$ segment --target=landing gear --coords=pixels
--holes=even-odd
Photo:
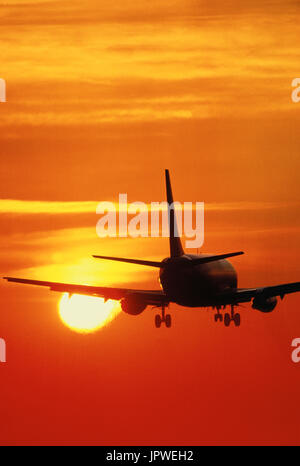
[[[157,314],[155,316],[155,326],[156,328],[160,328],[162,323],[164,322],[167,328],[170,328],[172,323],[171,316],[170,314],[165,314],[165,307],[163,304],[162,308],[162,312],[161,315]]]
[[[227,327],[230,325],[231,319],[230,315],[227,313],[226,313],[224,317],[224,325]]]
[[[223,320],[223,316],[220,312],[220,308],[218,306],[217,308],[217,312],[214,316],[215,322],[219,321],[222,322]]]
[[[235,305],[232,305],[231,308],[231,313],[225,313],[224,318],[224,323],[225,327],[229,327],[231,322],[232,320],[237,328],[238,327],[239,327],[241,322],[241,318],[239,313],[235,313],[234,310]],[[217,308],[217,314],[214,315],[215,322],[219,321],[221,322],[223,321],[223,317],[221,313],[220,315],[219,308]]]
[[[239,312],[238,314],[237,312],[234,316],[234,322],[237,327],[241,326],[240,325],[241,320]]]
[[[160,315],[158,314],[156,315],[155,316],[155,324],[156,328],[160,328],[162,320]]]
[[[167,328],[170,328],[172,323],[171,316],[172,315],[168,314],[165,316],[165,324]]]
[[[241,320],[240,315],[239,313],[235,313],[234,310],[234,305],[231,305],[231,319],[234,323],[236,327],[240,326],[240,324]]]
[[[215,322],[219,321],[222,322],[223,320],[223,315],[219,313],[218,313],[214,315]]]

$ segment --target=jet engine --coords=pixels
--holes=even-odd
[[[266,298],[260,297],[256,297],[255,299],[254,297],[252,304],[252,308],[260,311],[266,313],[272,312],[276,306],[277,304],[277,298],[275,297]]]
[[[137,315],[141,313],[146,309],[147,305],[142,301],[134,297],[129,297],[121,300],[121,307],[124,312],[131,315]]]

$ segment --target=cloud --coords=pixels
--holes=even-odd
[[[39,25],[60,24],[69,25],[109,23],[129,24],[148,23],[156,24],[161,23],[165,25],[175,21],[179,21],[185,24],[208,21],[208,20],[223,17],[247,16],[261,14],[277,15],[286,12],[297,12],[299,8],[298,0],[288,0],[283,4],[281,0],[266,0],[262,2],[257,0],[242,2],[235,0],[225,2],[221,0],[166,0],[162,2],[155,0],[150,1],[144,0],[117,0],[113,3],[108,0],[88,0],[84,3],[79,0],[46,1],[42,0],[8,0],[2,7],[2,14],[5,25]]]
[[[80,214],[87,213],[96,212],[97,202],[92,201],[74,202],[58,202],[36,201],[15,200],[9,199],[2,199],[0,202],[0,213],[5,214],[24,214],[22,215],[31,214],[29,215],[36,214]]]
[[[108,255],[112,252],[121,255],[126,250],[126,254],[132,257],[142,255],[142,251],[146,250],[148,246],[145,239],[133,240],[129,238],[100,240],[96,235],[94,228],[78,228],[62,229],[55,231],[37,232],[10,237],[6,244],[1,246],[1,274],[18,276],[86,284],[100,284],[104,285],[119,283],[119,284],[137,282],[142,278],[146,279],[153,270],[145,268],[142,270],[135,267],[129,267],[124,264],[118,264],[108,261],[98,261],[92,258],[92,254],[100,251]],[[156,258],[151,249],[147,256],[151,260]]]
[[[23,215],[51,215],[74,214],[96,214],[96,211],[99,201],[60,202],[39,201],[24,200],[0,199],[0,214]],[[205,203],[205,209],[212,211],[237,210],[257,210],[274,209],[292,207],[290,202],[261,202],[237,201],[239,202],[215,203]],[[153,207],[149,204],[145,204],[148,210],[152,209],[156,210],[161,209],[157,206]],[[119,211],[119,204],[113,200],[107,202],[110,202],[114,205],[116,210]],[[291,204],[298,207],[300,205],[297,202]],[[185,200],[180,203],[189,202],[193,202]],[[195,208],[195,201],[193,203],[193,208]],[[127,204],[130,204],[129,199]]]
[[[171,121],[233,116],[237,118],[258,115],[262,112],[293,111],[290,97],[292,77],[297,76],[299,57],[297,20],[286,7],[281,6],[280,24],[271,11],[279,9],[279,2],[268,2],[260,15],[246,15],[254,10],[250,4],[242,8],[245,14],[229,15],[234,10],[241,11],[236,2],[227,2],[223,8],[219,2],[168,2],[164,4],[143,2],[137,7],[136,2],[112,3],[110,2],[53,2],[3,7],[2,11],[8,11],[2,26],[3,40],[0,44],[3,77],[7,82],[7,104],[1,107],[1,126],[70,126],[112,123],[128,125],[132,122]],[[116,23],[105,20],[107,13],[118,18],[123,13],[128,20],[132,12],[142,21]],[[143,21],[152,12],[162,19],[165,13],[165,24],[159,28],[155,19]],[[38,21],[32,26],[34,14],[43,15],[48,25]],[[14,29],[8,24],[19,16],[23,23]],[[98,17],[101,25],[89,22],[88,15]],[[60,9],[68,7],[68,14]],[[260,8],[258,3],[254,2],[255,8]],[[78,25],[74,19],[78,13]],[[175,22],[171,15],[178,17]]]

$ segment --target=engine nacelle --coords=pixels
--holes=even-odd
[[[137,315],[141,313],[146,309],[147,305],[142,301],[134,297],[129,297],[121,300],[121,307],[124,312],[131,315]]]
[[[256,297],[255,299],[254,297],[252,304],[252,308],[260,311],[266,313],[272,312],[276,306],[277,304],[277,299],[276,297],[264,298],[260,297]]]

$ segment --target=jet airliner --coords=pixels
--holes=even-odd
[[[93,296],[120,301],[121,307],[124,312],[131,315],[137,315],[141,313],[149,306],[157,307],[161,312],[155,315],[155,327],[160,328],[163,322],[167,328],[171,327],[171,315],[165,311],[172,302],[187,308],[211,308],[215,311],[214,318],[215,322],[223,322],[227,328],[232,321],[236,327],[240,326],[241,320],[240,313],[234,311],[241,303],[252,302],[252,308],[265,313],[271,312],[276,308],[278,296],[282,299],[287,294],[300,291],[300,282],[253,288],[238,288],[237,273],[227,258],[244,254],[240,251],[216,255],[208,254],[185,254],[180,237],[176,234],[177,222],[173,204],[173,197],[169,172],[165,170],[167,202],[169,207],[169,236],[170,256],[160,261],[154,261],[95,255],[93,258],[117,261],[158,268],[161,286],[161,290],[146,290],[110,287],[90,286],[60,283],[9,277],[3,277],[10,282],[47,287],[52,291]],[[228,305],[230,312],[225,311]]]

